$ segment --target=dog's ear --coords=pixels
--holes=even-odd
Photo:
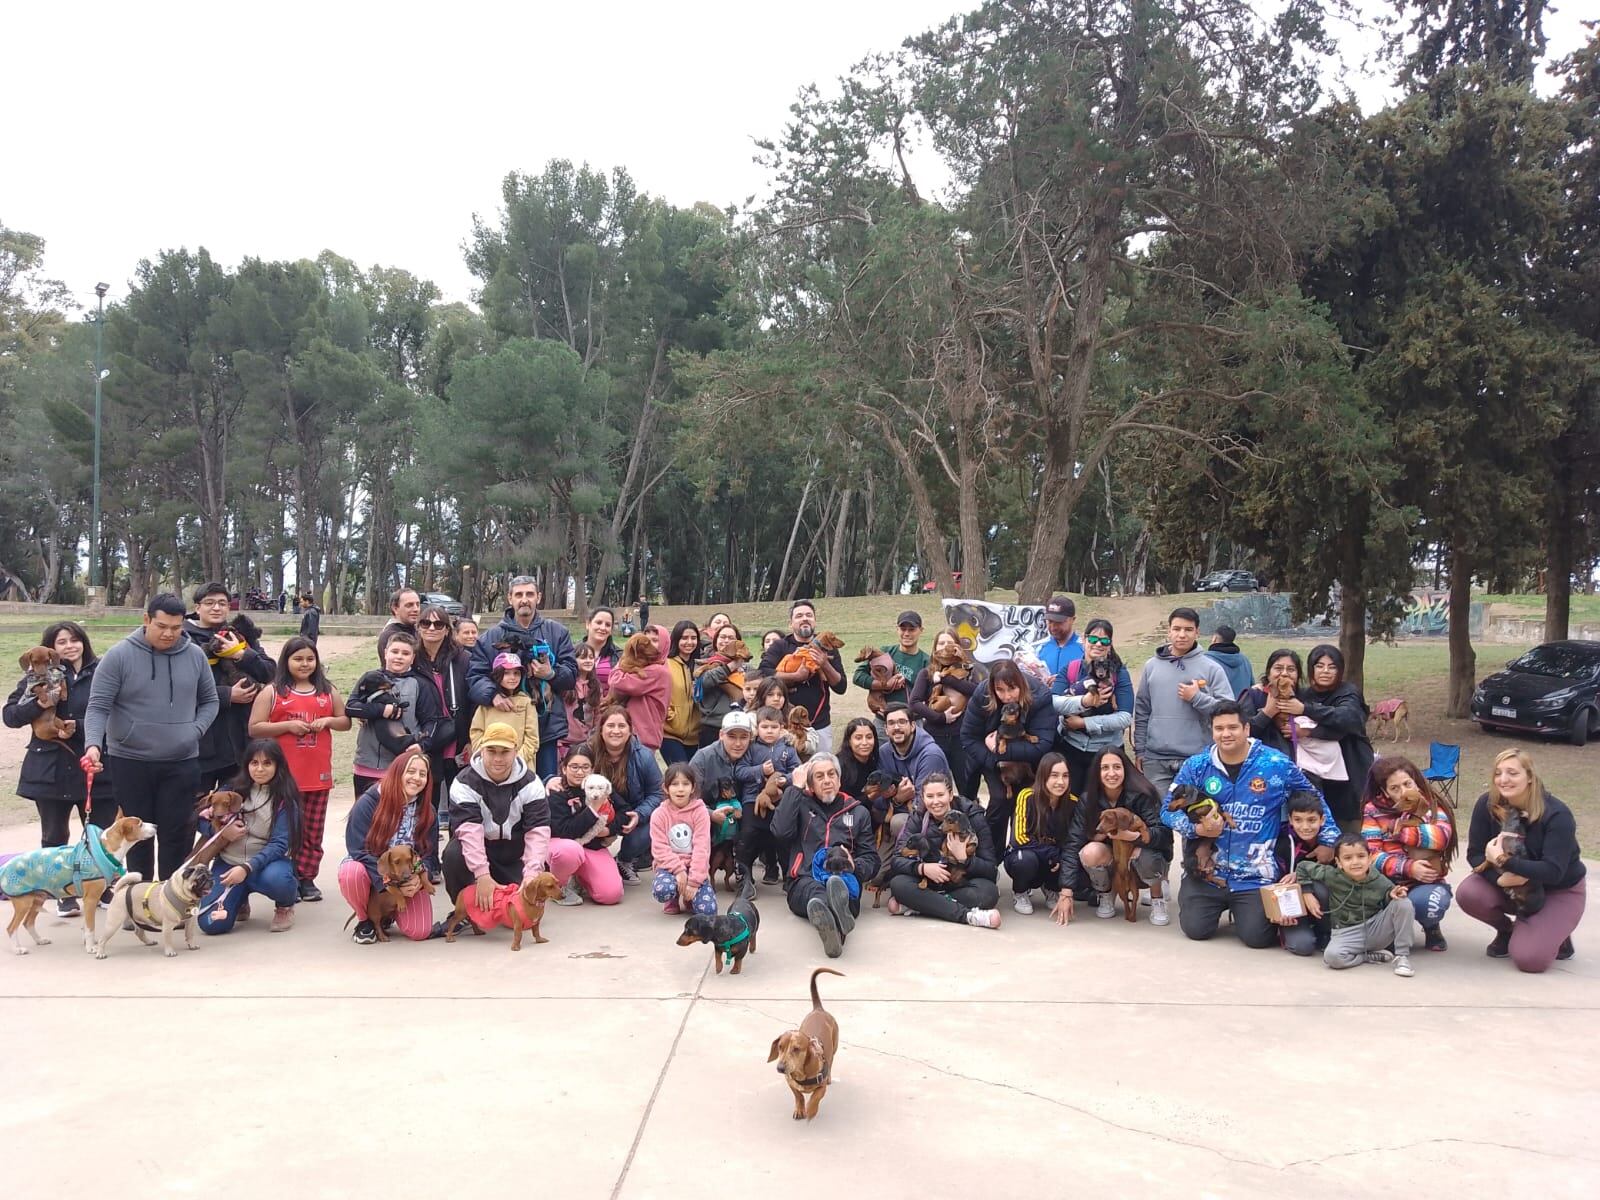
[[[780,1045],[784,1035],[781,1035],[772,1041],[768,1059],[766,1061],[769,1063],[776,1061],[780,1052]]]
[[[33,657],[34,649],[32,648],[23,652],[19,659],[19,667],[25,670],[29,668]]]

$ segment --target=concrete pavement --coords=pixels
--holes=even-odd
[[[270,936],[261,897],[251,922],[172,961],[120,934],[103,962],[83,953],[76,925],[40,918],[54,944],[0,959],[0,1017],[9,1033],[6,1076],[12,1100],[0,1116],[8,1194],[27,1198],[113,1187],[130,1196],[494,1196],[553,1190],[566,1197],[686,1197],[735,1189],[770,1200],[823,1195],[985,1194],[1050,1198],[1097,1192],[1183,1196],[1340,1196],[1381,1188],[1420,1197],[1487,1193],[1590,1197],[1600,1184],[1599,942],[1578,929],[1578,957],[1537,978],[1482,956],[1488,930],[1451,910],[1448,954],[1417,953],[1413,980],[1374,965],[1340,973],[1278,951],[1247,951],[1225,932],[1212,944],[1187,943],[1178,930],[1081,916],[1068,929],[1010,913],[998,933],[867,912],[821,992],[842,1027],[835,1081],[814,1124],[794,1124],[787,1087],[765,1060],[772,1039],[804,1014],[806,975],[825,960],[808,925],[788,913],[776,888],[761,888],[761,945],[739,978],[709,971],[710,949],[672,944],[681,924],[632,888],[620,908],[549,909],[545,944],[509,952],[509,932],[446,943],[352,945],[332,877],[341,854],[330,851],[323,870],[324,904],[300,906],[295,930]],[[0,850],[26,849],[33,830],[0,830]],[[330,818],[329,847],[342,842],[343,811]]]

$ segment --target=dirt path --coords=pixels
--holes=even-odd
[[[37,815],[33,804],[16,796],[15,787],[29,739],[29,730],[0,727],[0,827],[36,821]],[[368,652],[373,642],[373,638],[357,635],[327,635],[318,640],[325,664],[331,664],[354,654]],[[263,638],[263,650],[275,658],[282,643],[281,639]]]

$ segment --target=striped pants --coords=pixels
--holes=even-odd
[[[366,919],[368,902],[371,891],[371,882],[364,865],[348,857],[340,865],[338,879],[340,892],[356,913],[358,922]],[[407,902],[405,909],[395,919],[396,928],[409,940],[426,940],[430,937],[434,922],[431,898],[426,892],[420,892]]]

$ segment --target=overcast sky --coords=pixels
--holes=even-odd
[[[331,249],[363,265],[392,264],[436,281],[447,298],[466,300],[474,284],[459,251],[474,212],[493,217],[507,170],[536,171],[553,156],[629,169],[640,188],[680,205],[741,203],[764,186],[751,143],[780,132],[799,86],[832,81],[868,52],[887,49],[971,5],[955,0],[863,0],[534,3],[356,3],[110,3],[78,1],[7,6],[7,92],[12,98],[0,192],[0,222],[46,238],[46,273],[63,279],[87,308],[97,279],[122,296],[138,260],[167,248],[204,246],[229,266],[246,255],[294,260]],[[1576,0],[1565,0],[1569,10],[1548,22],[1553,52],[1579,44]]]

